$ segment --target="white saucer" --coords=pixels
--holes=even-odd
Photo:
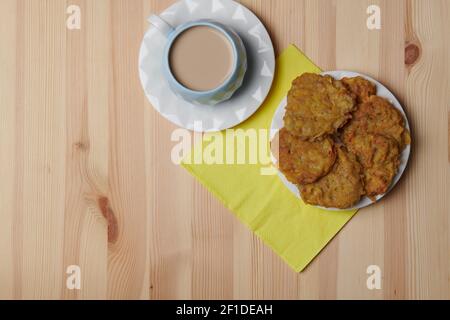
[[[336,79],[340,79],[346,77],[353,77],[360,76],[376,84],[377,90],[377,95],[387,99],[397,109],[402,113],[405,121],[405,127],[410,131],[408,120],[402,106],[392,93],[382,84],[370,77],[356,72],[346,71],[331,71],[320,73],[323,75],[330,75]],[[386,193],[376,197],[376,201],[378,201],[386,195],[390,191],[391,191],[400,179],[406,168],[410,154],[411,146],[407,145],[400,156],[400,163],[398,171],[391,184],[391,185]],[[271,132],[270,140],[272,140],[277,132],[284,126],[283,118],[285,113],[285,108],[287,104],[287,97],[280,104],[275,113],[271,125]],[[335,211],[344,211],[358,209],[366,207],[374,203],[367,197],[363,197],[355,206],[345,209],[317,207],[328,210]],[[297,186],[288,181],[284,175],[278,170],[278,175],[286,187],[299,198],[301,197]],[[272,154],[272,161],[276,162],[277,161]]]
[[[231,0],[186,0],[177,2],[159,15],[171,25],[176,26],[189,21],[206,18],[216,20],[233,28],[241,37],[246,47],[248,59],[248,68],[243,85],[234,95],[231,99],[215,106],[200,106],[189,103],[176,96],[170,89],[162,73],[162,67],[163,51],[167,39],[152,27],[146,33],[142,42],[139,57],[139,72],[141,83],[148,99],[155,109],[164,117],[173,123],[184,128],[200,132],[213,132],[233,127],[246,120],[260,107],[270,90],[273,79],[275,67],[275,57],[272,42],[268,33],[261,21],[249,10],[243,6]]]

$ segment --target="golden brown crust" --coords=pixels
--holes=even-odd
[[[353,154],[340,147],[338,150],[338,156],[334,166],[330,173],[314,183],[299,186],[299,191],[304,202],[308,204],[321,206],[331,208],[338,208],[343,209],[351,207],[357,203],[364,194],[364,188],[361,175],[362,175],[361,167]]]
[[[286,112],[284,119],[285,126],[292,134],[297,136],[304,140],[313,140],[328,134],[333,134],[347,122],[351,117],[351,113],[355,108],[355,104],[354,100],[343,84],[329,76],[325,76],[309,73],[305,73],[293,81],[291,89],[288,94]]]
[[[378,96],[371,96],[368,100],[361,104],[353,115],[353,120],[344,128],[342,136],[343,140],[347,141],[356,135],[369,133],[374,134],[380,134],[391,137],[396,140],[401,150],[403,150],[405,143],[409,143],[409,135],[405,128],[403,116],[396,108],[392,106],[390,102],[383,98]]]
[[[327,137],[315,142],[304,141],[294,136],[284,128],[279,131],[271,147],[277,146],[276,140],[278,137],[278,150],[273,150],[274,155],[278,153],[278,165],[280,170],[291,183],[298,184],[305,184],[314,182],[325,175],[328,174],[336,160],[336,154],[333,140]]]
[[[387,191],[399,167],[399,157],[400,151],[397,143],[394,139],[387,136],[376,134],[361,134],[352,137],[350,140],[345,141],[347,148],[356,155],[363,168],[364,174],[364,182],[366,195],[373,199],[378,195],[383,194]]]
[[[367,80],[359,76],[356,77],[346,78],[341,79],[342,82],[346,87],[353,95],[357,103],[361,103],[367,100],[371,96],[376,94],[376,85]]]

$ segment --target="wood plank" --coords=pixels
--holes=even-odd
[[[17,231],[16,212],[16,168],[18,164],[16,156],[17,146],[16,140],[17,124],[16,96],[13,94],[16,90],[17,80],[17,50],[18,46],[17,37],[17,4],[15,0],[3,1],[0,4],[0,11],[6,14],[0,21],[0,43],[8,43],[12,46],[10,50],[0,50],[0,58],[3,72],[0,73],[0,104],[1,108],[0,125],[0,176],[2,180],[0,184],[0,255],[3,261],[0,265],[0,299],[6,299],[14,297],[18,286],[15,280],[17,272],[16,256],[18,249],[18,241],[14,241]]]
[[[14,234],[15,247],[16,297],[28,299],[44,298],[53,299],[61,297],[61,284],[64,276],[62,263],[64,231],[65,173],[66,168],[65,155],[66,146],[65,103],[65,52],[66,48],[65,29],[55,26],[64,25],[65,17],[58,13],[66,11],[64,2],[40,1],[18,1],[17,18],[18,28],[17,32],[18,50],[16,63],[20,65],[16,90],[16,105],[17,109],[16,128],[16,152],[18,164],[16,168],[16,202]]]

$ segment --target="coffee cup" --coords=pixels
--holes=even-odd
[[[245,47],[239,35],[227,26],[214,20],[204,19],[185,23],[174,27],[158,16],[153,15],[147,20],[167,38],[167,42],[165,46],[162,65],[164,76],[173,92],[185,100],[199,105],[215,105],[229,99],[242,84],[247,68],[247,57]]]

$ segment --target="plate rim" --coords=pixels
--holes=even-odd
[[[385,193],[377,196],[375,201],[370,200],[367,196],[362,197],[358,203],[349,208],[342,209],[331,207],[329,208],[321,206],[305,204],[314,207],[329,211],[335,211],[340,212],[345,211],[358,210],[375,204],[380,201],[394,189],[403,176],[405,171],[408,166],[411,152],[411,143],[405,147],[400,156],[403,162],[388,189]],[[396,109],[402,113],[405,122],[405,126],[408,131],[411,132],[408,117],[402,105],[393,93],[387,87],[377,80],[365,74],[358,72],[346,70],[333,70],[320,72],[321,75],[329,75],[338,79],[347,76],[360,76],[370,81],[374,82],[377,86],[377,92],[379,87],[383,88],[391,97],[389,98],[382,96],[390,101]],[[273,115],[270,128],[270,140],[271,142],[275,135],[280,129],[275,124],[275,122],[280,113],[284,116],[285,108],[287,104],[287,95],[281,101]],[[295,185],[288,181],[282,172],[277,169],[277,175],[287,189],[303,202],[300,193]],[[274,164],[276,165],[276,160],[271,151],[271,157]],[[347,74],[339,78],[336,78],[336,74],[341,74],[343,73]],[[290,188],[294,187],[297,192],[295,192]]]

